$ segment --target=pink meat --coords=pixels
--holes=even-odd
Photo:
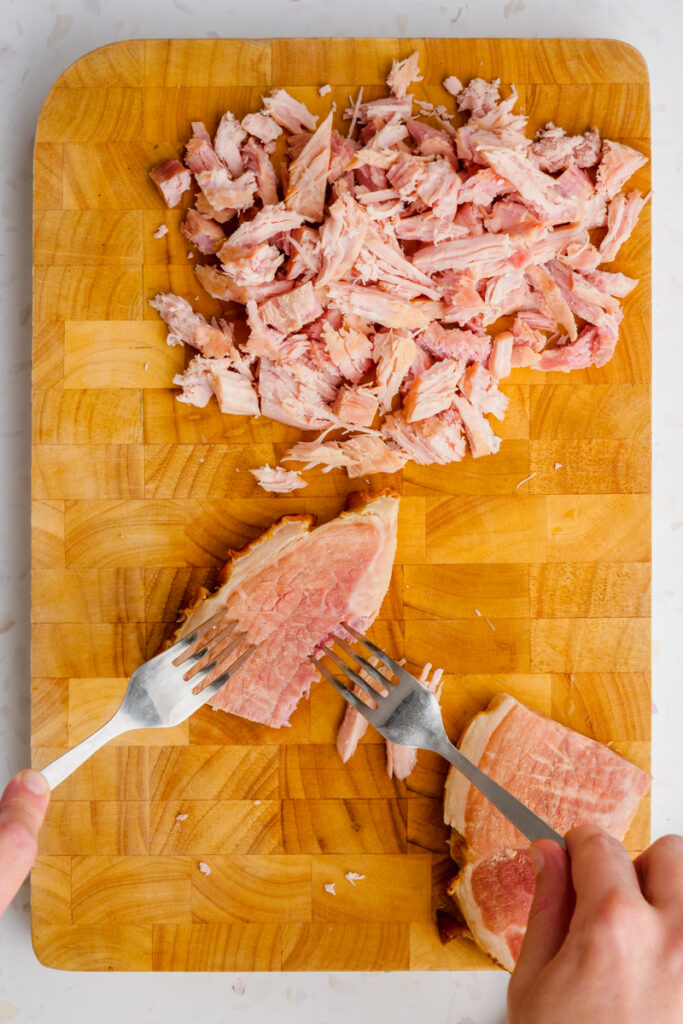
[[[317,123],[317,119],[304,104],[296,100],[284,90],[280,89],[272,92],[269,96],[264,98],[263,104],[266,111],[274,121],[291,134],[299,133],[305,130],[314,131]]]
[[[597,130],[593,128],[582,135],[568,136],[563,129],[550,122],[545,128],[537,132],[536,141],[530,146],[530,152],[541,170],[551,174],[575,166],[582,168],[595,166],[600,159],[602,144]]]
[[[244,128],[229,110],[222,117],[215,135],[214,146],[216,152],[229,171],[232,177],[239,178],[244,172],[244,166],[240,149],[246,137],[246,132]]]
[[[195,208],[198,213],[221,224],[225,224],[237,216],[237,211],[232,209],[228,209],[221,211],[216,210],[208,201],[202,192],[198,192],[195,198]]]
[[[508,376],[511,371],[511,358],[514,341],[514,335],[509,331],[502,331],[494,337],[491,353],[488,365],[489,371],[494,378],[502,379]]]
[[[230,258],[226,255],[221,261],[223,272],[231,277],[238,286],[242,286],[246,289],[253,285],[260,285],[273,280],[278,269],[284,261],[284,255],[279,249],[267,242],[263,242],[243,255]],[[225,245],[221,252],[226,253]]]
[[[357,116],[359,122],[366,123],[371,121],[386,122],[392,119],[396,122],[405,121],[411,117],[412,111],[412,96],[407,95],[401,98],[393,97],[382,97],[359,105]],[[354,108],[348,108],[344,113],[345,119],[352,119]]]
[[[558,189],[554,178],[533,166],[523,153],[517,150],[503,147],[496,147],[482,150],[482,155],[498,174],[510,183],[530,208],[543,222],[551,224],[560,224],[572,221],[576,218],[578,203],[563,195]]]
[[[223,163],[211,143],[210,136],[202,122],[192,122],[193,135],[185,146],[185,165],[195,174],[209,170],[213,170],[223,167]]]
[[[397,329],[376,333],[374,337],[373,358],[376,364],[376,382],[380,409],[383,413],[391,409],[393,401],[406,374],[415,359],[416,349],[415,343],[408,332]]]
[[[334,401],[336,392],[321,371],[294,357],[289,359],[286,364],[266,358],[261,358],[259,374],[259,387],[262,415],[302,429],[320,429],[337,424],[331,413],[330,403]]]
[[[471,363],[463,373],[459,386],[462,393],[476,409],[485,414],[493,414],[497,419],[502,420],[508,405],[508,398],[498,390],[498,379],[481,363]]]
[[[467,236],[467,229],[446,218],[440,217],[430,211],[401,218],[395,226],[395,236],[404,242],[415,241],[436,243]]]
[[[328,209],[328,215],[320,231],[320,238],[322,254],[322,268],[316,283],[322,285],[341,279],[350,271],[363,245],[369,225],[368,218],[362,209],[349,194],[345,192]]]
[[[403,467],[407,459],[394,449],[390,448],[381,437],[373,434],[359,434],[344,441],[310,442],[298,442],[289,451],[282,461],[295,461],[304,463],[308,469],[316,466],[333,467],[346,467],[349,476],[353,478],[374,473],[392,473]]]
[[[257,139],[264,145],[268,143],[273,142],[282,134],[282,127],[274,121],[270,115],[262,112],[256,112],[246,115],[242,120],[242,126],[248,134]]]
[[[488,357],[491,346],[491,339],[486,333],[478,334],[470,330],[465,330],[457,328],[444,328],[438,323],[433,323],[427,329],[416,336],[417,343],[436,358],[443,359],[485,362]]]
[[[543,266],[531,266],[527,268],[526,275],[532,286],[540,297],[539,312],[546,314],[550,320],[557,321],[567,332],[572,340],[576,340],[577,332],[576,323],[572,312],[560,288],[555,282],[550,274]]]
[[[451,408],[433,417],[410,424],[407,422],[404,410],[400,409],[385,418],[382,428],[382,434],[388,442],[406,457],[420,465],[443,464],[461,460],[465,456],[466,446],[461,417]]]
[[[500,439],[496,437],[490,425],[480,410],[465,397],[461,395],[455,395],[453,401],[453,406],[460,416],[463,423],[467,440],[472,456],[476,458],[495,453],[500,449]]]
[[[366,387],[360,387],[353,385],[344,385],[338,392],[332,408],[334,414],[346,423],[357,426],[371,426],[378,409],[378,400],[376,395]]]
[[[424,156],[445,156],[455,168],[457,162],[457,157],[453,140],[445,131],[419,121],[409,120],[406,125],[420,152]]]
[[[337,331],[330,323],[324,323],[322,329],[322,337],[326,346],[328,354],[333,363],[338,367],[343,377],[352,383],[357,384],[368,371],[372,365],[373,344],[366,334],[350,325],[341,327]]]
[[[253,219],[245,221],[232,233],[226,244],[226,250],[228,254],[252,248],[263,242],[268,240],[281,233],[287,233],[301,226],[304,219],[298,212],[286,209],[284,203],[265,207],[256,213]],[[219,251],[219,258],[223,258],[223,253]]]
[[[602,291],[610,295],[620,297],[624,297],[629,294],[637,284],[637,280],[629,277],[619,272],[613,272],[594,270],[590,270],[583,273],[587,280]]]
[[[312,516],[286,517],[241,552],[224,568],[222,585],[214,594],[199,600],[189,612],[176,636],[185,635],[219,611],[228,619],[235,619],[259,648],[254,655],[210,701],[211,706],[275,728],[286,726],[301,697],[307,695],[317,672],[312,659],[319,645],[346,622],[366,630],[377,614],[390,579],[396,545],[398,498],[387,493],[369,497],[365,503],[312,530]]]
[[[602,744],[532,711],[505,693],[494,698],[484,712],[474,717],[459,742],[460,751],[562,834],[580,823],[597,824],[622,840],[650,783],[649,775]],[[447,779],[444,798],[444,820],[452,827],[455,846],[464,850],[463,865],[449,889],[457,902],[477,943],[509,971],[513,969],[521,947],[534,890],[534,878],[527,852],[529,843],[464,777],[451,768]]]
[[[374,228],[367,233],[364,244],[355,261],[354,270],[362,282],[377,282],[384,286],[396,296],[409,299],[424,296],[434,300],[440,300],[440,293],[434,286],[431,278],[413,265],[404,255],[395,238],[388,231],[383,235]]]
[[[214,394],[213,381],[210,372],[210,364],[220,360],[210,360],[201,356],[194,356],[183,373],[174,375],[173,384],[181,389],[181,393],[175,397],[180,402],[202,408],[206,406]]]
[[[603,145],[602,156],[597,172],[596,185],[598,191],[603,193],[607,199],[613,199],[621,190],[631,176],[648,161],[646,157],[638,151],[624,144],[606,140]]]
[[[201,314],[195,312],[186,300],[172,293],[160,293],[149,303],[163,319],[169,330],[168,340],[171,345],[185,343],[191,346],[207,357],[220,357],[231,354],[233,346],[229,338],[218,328],[212,327]]]
[[[442,359],[417,376],[405,394],[403,405],[407,422],[411,423],[431,417],[451,407],[457,385],[464,371],[464,362],[448,359]]]
[[[352,140],[344,137],[333,128],[331,135],[330,150],[331,154],[330,159],[330,165],[328,175],[328,184],[332,184],[338,181],[344,174],[348,165],[358,148],[358,144]]]
[[[609,204],[608,212],[607,231],[600,245],[600,262],[610,262],[614,260],[620,247],[630,236],[640,214],[648,199],[638,191],[632,191],[628,195],[618,194]]]
[[[286,208],[295,210],[311,221],[322,221],[325,199],[325,193],[330,164],[332,120],[332,113],[330,113],[302,149],[299,155],[289,166],[289,182],[285,199]]]
[[[258,195],[265,208],[278,203],[278,178],[267,151],[256,139],[250,138],[242,147],[241,153],[246,170],[254,173],[256,179]]]
[[[290,251],[290,257],[287,267],[287,279],[298,280],[302,283],[317,279],[322,267],[322,250],[319,232],[311,227],[305,226],[293,230],[288,236],[288,244]]]
[[[423,247],[416,252],[413,258],[414,265],[426,272],[432,273],[445,270],[471,270],[477,278],[487,277],[504,272],[512,256],[515,246],[513,237],[505,234],[484,236],[476,238],[464,238]]]
[[[273,468],[266,464],[261,467],[249,470],[261,488],[272,493],[288,493],[307,486],[306,482],[302,480],[300,472],[284,469],[280,467]]]
[[[191,187],[191,174],[178,160],[169,159],[162,162],[155,166],[148,174],[159,191],[164,201],[169,208],[173,208],[181,202],[183,193]]]
[[[225,360],[210,360],[211,363],[220,364],[209,367],[213,390],[220,410],[223,414],[256,416],[260,414],[258,394],[253,384],[237,371],[231,368],[227,359]]]
[[[287,292],[272,298],[261,304],[259,312],[264,321],[282,333],[287,334],[297,331],[303,326],[318,318],[324,312],[311,283],[307,282],[294,288]]]
[[[253,205],[257,189],[257,182],[253,171],[246,172],[234,180],[226,168],[222,167],[214,170],[201,171],[196,176],[197,183],[211,206],[218,210],[230,209],[243,210]]]
[[[499,85],[501,80],[497,79],[490,82],[480,78],[473,78],[468,85],[458,92],[456,100],[458,109],[461,113],[469,112],[473,118],[479,118],[495,109],[500,98]]]
[[[506,195],[514,191],[513,186],[503,177],[495,172],[492,168],[488,167],[472,174],[461,186],[459,196],[459,203],[472,203],[486,206],[499,196]]]
[[[408,330],[425,328],[440,311],[437,301],[431,306],[427,304],[395,297],[388,292],[374,287],[350,284],[340,282],[330,285],[328,292],[330,303],[344,312],[351,312],[366,319],[370,322],[382,324],[387,327],[404,328]]]
[[[498,81],[445,79],[445,89],[456,97],[462,124],[443,106],[417,99],[418,118],[412,118],[411,82],[420,80],[416,53],[392,66],[389,76],[390,95],[367,101],[361,88],[345,116],[351,120],[347,139],[332,128],[332,114],[322,121],[284,90],[273,90],[261,109],[239,121],[228,111],[221,119],[213,142],[203,122],[194,122],[186,151],[187,168],[171,160],[152,172],[166,197],[177,204],[194,171],[200,191],[182,226],[185,237],[209,258],[194,269],[199,283],[212,298],[241,307],[228,314],[239,330],[196,316],[190,306],[174,306],[178,333],[169,332],[170,343],[190,343],[207,358],[230,359],[230,367],[254,387],[264,413],[299,427],[341,426],[344,443],[355,428],[367,432],[378,404],[386,449],[430,463],[462,458],[466,436],[475,455],[495,450],[498,443],[484,415],[505,413],[506,399],[496,384],[516,366],[565,371],[578,366],[602,366],[614,351],[622,314],[619,302],[635,284],[631,279],[599,269],[628,237],[645,201],[638,191],[623,195],[620,188],[645,159],[631,147],[602,141],[595,129],[573,137],[550,123],[532,140],[526,134],[526,116],[515,112],[516,88],[501,100]],[[183,385],[203,402],[215,391],[198,363]],[[271,158],[283,129],[282,158],[277,172]],[[597,228],[607,228],[600,246],[595,241]],[[454,388],[454,362],[463,368]],[[253,403],[239,383],[238,392]]]
[[[481,296],[476,289],[476,278],[473,269],[464,271],[448,270],[438,276],[438,283],[442,294],[448,304],[443,314],[443,320],[447,322],[454,322],[464,325],[476,318],[485,316],[486,306]],[[430,329],[442,326],[437,323],[431,323]]]
[[[204,254],[214,254],[225,241],[225,235],[220,225],[213,219],[205,216],[194,209],[190,208],[186,213],[181,229],[184,236]]]
[[[422,75],[420,75],[418,66],[419,58],[419,53],[416,51],[403,61],[393,61],[391,69],[387,78],[387,84],[392,94],[398,98],[405,97],[409,86],[414,82],[422,81]]]
[[[499,200],[493,204],[491,213],[484,217],[484,224],[488,232],[496,234],[504,233],[513,234],[537,226],[539,222],[535,215],[521,203],[510,200]]]

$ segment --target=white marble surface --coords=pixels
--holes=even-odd
[[[683,362],[680,321],[683,276],[681,61],[683,14],[679,0],[473,0],[469,3],[387,0],[123,0],[1,0],[0,7],[0,286],[2,373],[0,377],[0,470],[6,482],[0,490],[0,782],[28,763],[29,729],[29,532],[31,151],[36,118],[51,83],[72,61],[96,46],[125,38],[208,36],[232,37],[357,35],[398,36],[546,36],[615,37],[636,45],[647,59],[652,78],[654,209],[654,735],[653,835],[683,830],[682,662],[679,638],[683,621],[683,404],[681,400]],[[64,1023],[71,1020],[115,1024],[170,1024],[195,1018],[218,1024],[236,1019],[253,1024],[276,1018],[284,1024],[350,1024],[360,1021],[397,1024],[425,1019],[434,1024],[504,1024],[506,977],[501,973],[446,974],[124,975],[66,973],[49,970],[37,963],[30,942],[26,885],[0,923],[0,1021]]]

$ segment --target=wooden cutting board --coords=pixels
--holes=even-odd
[[[368,99],[379,94],[392,59],[420,50],[418,98],[450,103],[439,84],[447,74],[515,82],[532,130],[551,120],[574,132],[596,124],[603,135],[648,151],[650,130],[648,71],[637,50],[605,40],[268,40],[123,41],[89,53],[61,75],[40,112],[35,151],[34,214],[32,733],[34,764],[40,767],[97,728],[117,707],[130,672],[153,651],[196,585],[211,581],[230,547],[241,547],[286,511],[313,511],[323,519],[337,515],[352,484],[339,474],[314,474],[300,495],[272,498],[257,490],[247,468],[275,459],[300,432],[273,422],[222,417],[213,403],[203,411],[177,403],[169,385],[185,354],[164,344],[165,329],[146,301],[161,289],[173,289],[212,314],[217,308],[196,283],[178,225],[182,211],[166,211],[146,173],[156,161],[179,153],[194,118],[213,128],[227,107],[242,117],[273,85],[284,86],[320,114],[336,99],[338,114],[361,83]],[[453,872],[440,815],[445,764],[424,752],[407,783],[388,780],[380,738],[369,734],[351,763],[343,767],[333,748],[342,700],[320,683],[286,729],[272,730],[206,709],[173,731],[132,733],[105,748],[54,793],[32,883],[33,942],[40,961],[52,967],[82,970],[399,970],[488,968],[491,962],[464,939],[442,948],[433,923],[445,881]],[[616,264],[641,282],[628,298],[617,352],[608,366],[563,375],[516,370],[502,389],[512,398],[499,455],[446,467],[407,467],[402,476],[373,480],[402,494],[399,545],[393,581],[373,635],[414,666],[429,660],[445,668],[444,712],[451,736],[496,693],[504,690],[648,767],[650,750],[650,206]],[[648,843],[649,811],[646,800],[627,838],[632,851]],[[648,191],[649,166],[632,183]],[[366,876],[354,886],[344,878],[349,870]],[[165,238],[152,237],[161,222],[170,228]]]

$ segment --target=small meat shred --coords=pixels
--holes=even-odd
[[[394,61],[387,77],[387,83],[392,94],[398,98],[402,98],[406,96],[409,86],[414,82],[418,82],[422,81],[423,77],[419,72],[419,53],[416,51],[403,61]]]
[[[300,472],[284,469],[280,467],[273,468],[267,464],[261,467],[249,470],[263,489],[272,493],[288,493],[306,486],[307,482],[302,480]]]
[[[435,363],[418,375],[410,386],[404,398],[403,406],[409,423],[428,418],[449,408],[455,396],[456,388],[464,370],[464,362],[450,359],[445,359]]]
[[[355,883],[365,879],[365,875],[352,871],[350,871],[345,874],[345,878],[350,884],[355,886]]]
[[[283,88],[273,89],[259,107],[240,119],[227,110],[214,126],[192,121],[182,159],[164,160],[149,172],[167,206],[186,205],[180,231],[202,257],[194,272],[204,291],[222,306],[218,317],[208,320],[181,296],[163,292],[150,301],[168,326],[168,344],[189,344],[197,354],[175,379],[180,401],[204,408],[214,397],[224,414],[266,416],[302,430],[338,430],[334,440],[300,441],[286,456],[325,473],[341,467],[351,476],[396,472],[409,460],[428,466],[496,453],[500,443],[487,417],[503,418],[509,401],[498,385],[517,367],[563,372],[605,364],[614,352],[623,315],[620,302],[638,283],[610,265],[631,235],[649,197],[627,184],[647,161],[635,147],[602,138],[595,125],[573,135],[550,121],[531,138],[525,116],[515,112],[517,89],[475,77],[463,83],[454,73],[442,78],[446,106],[410,94],[412,85],[422,81],[417,51],[392,62],[385,94],[367,100],[361,87],[342,115],[349,133],[334,128],[335,106],[321,119]],[[253,471],[264,488],[283,493],[305,485],[300,472],[265,466]]]
[[[191,187],[192,178],[189,170],[184,167],[178,160],[166,160],[154,167],[149,173],[151,178],[167,206],[172,208],[178,205],[181,201],[183,193]]]

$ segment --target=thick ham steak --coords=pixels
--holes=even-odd
[[[246,664],[210,701],[213,707],[274,727],[286,726],[301,697],[307,695],[318,673],[311,659],[317,647],[346,622],[363,632],[376,616],[389,585],[397,540],[398,496],[388,491],[375,495],[353,495],[349,508],[335,519],[314,529],[315,519],[311,514],[284,517],[232,558],[222,571],[220,588],[212,594],[202,590],[172,640],[185,635],[224,607],[226,619],[236,619],[259,648]]]
[[[459,744],[460,751],[562,833],[583,822],[600,826],[622,840],[650,783],[649,775],[605,746],[529,709],[507,694],[498,696],[468,724]],[[476,942],[506,969],[513,970],[519,953],[534,892],[534,875],[527,852],[529,841],[453,767],[447,778],[444,801],[444,819],[452,828],[451,852],[463,866],[449,887]]]

